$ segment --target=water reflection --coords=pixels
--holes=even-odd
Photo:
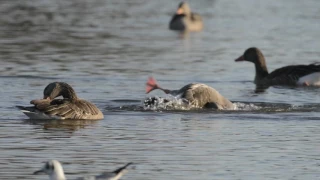
[[[85,128],[92,125],[97,124],[98,120],[37,120],[27,119],[29,120],[24,120],[24,123],[28,124],[41,126],[44,130],[54,130],[52,129],[59,130],[67,130],[71,132],[76,131],[80,129]]]
[[[296,89],[272,87],[254,92],[253,75],[252,67],[246,65],[234,64],[233,60],[245,47],[258,46],[268,51],[271,58],[268,65],[273,69],[289,64],[298,64],[302,61],[313,62],[319,58],[320,41],[315,40],[320,36],[318,20],[314,18],[319,10],[317,0],[307,2],[294,0],[290,1],[216,1],[210,0],[190,2],[195,9],[200,9],[206,26],[202,32],[181,34],[168,30],[168,22],[177,3],[169,0],[153,1],[72,0],[68,1],[54,0],[1,0],[0,13],[0,69],[2,93],[1,110],[0,139],[1,179],[42,179],[29,174],[39,167],[39,162],[52,158],[62,159],[65,163],[76,164],[87,163],[86,167],[66,166],[67,172],[76,178],[79,173],[98,172],[105,170],[106,161],[111,161],[115,163],[132,161],[141,163],[138,173],[130,173],[130,179],[253,179],[317,179],[319,173],[318,162],[320,102],[318,89]],[[224,95],[234,101],[240,109],[233,111],[194,110],[190,111],[168,110],[146,110],[141,99],[145,96],[143,88],[146,76],[154,75],[163,80],[164,84],[177,88],[182,84],[193,82],[205,83],[216,88]],[[105,119],[100,121],[66,120],[61,121],[53,120],[23,120],[27,117],[13,107],[38,97],[42,86],[53,81],[68,81],[76,86],[80,97],[96,102],[105,115]]]

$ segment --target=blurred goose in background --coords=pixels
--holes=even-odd
[[[56,160],[51,160],[47,162],[46,162],[44,166],[39,170],[34,172],[33,174],[35,175],[40,174],[44,174],[42,173],[49,175],[49,179],[52,180],[66,180],[64,172],[62,166],[60,162]],[[90,176],[76,179],[79,180],[117,180],[121,178],[127,171],[127,167],[133,163],[129,163],[124,166],[119,168],[114,171],[110,172],[105,172],[99,175],[95,176]]]
[[[198,14],[191,12],[191,10],[189,6],[186,2],[181,2],[178,7],[178,8],[176,12],[173,16],[169,24],[169,28],[170,30],[187,31],[201,31],[203,28],[203,24],[202,17]]]
[[[231,110],[235,109],[234,105],[227,99],[224,97],[217,91],[213,88],[204,84],[197,83],[193,83],[185,85],[185,86],[178,90],[170,90],[162,88],[157,84],[155,79],[152,77],[150,77],[147,82],[146,85],[146,93],[148,93],[156,89],[161,89],[164,93],[169,94],[176,96],[180,95],[180,97],[188,101],[188,103],[194,107],[201,108],[213,108],[221,110]]]
[[[101,111],[93,104],[85,100],[79,99],[76,94],[74,90],[71,86],[66,83],[62,82],[53,82],[46,86],[44,90],[44,95],[43,99],[36,100],[32,100],[30,103],[35,105],[30,107],[16,106],[25,114],[31,119],[87,119],[94,120],[103,119],[103,115]],[[61,95],[64,99],[53,99]]]
[[[248,61],[254,63],[256,72],[254,83],[258,86],[266,87],[274,85],[298,86],[320,86],[320,64],[299,65],[295,65],[287,66],[277,69],[270,73],[268,72],[266,64],[265,59],[262,53],[259,49],[255,47],[251,47],[246,50],[240,57],[235,60],[236,62],[241,61]]]

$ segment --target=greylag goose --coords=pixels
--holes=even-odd
[[[35,105],[30,107],[16,106],[23,111],[22,112],[32,119],[89,119],[94,120],[103,119],[103,115],[101,111],[93,104],[85,100],[79,99],[76,94],[74,90],[71,86],[66,83],[62,82],[53,82],[46,86],[43,93],[44,95],[43,99],[37,100],[33,100],[29,103]],[[53,99],[61,95],[64,99]]]
[[[169,29],[173,30],[184,31],[201,31],[203,28],[203,24],[202,17],[198,14],[191,12],[191,10],[189,6],[186,2],[181,2],[178,7],[177,11],[176,12],[173,16],[169,24]]]
[[[247,61],[251,62],[255,64],[256,73],[254,83],[259,86],[266,87],[274,85],[295,86],[320,86],[320,64],[299,65],[295,65],[287,66],[277,69],[270,73],[268,72],[266,64],[265,59],[262,53],[258,48],[253,47],[246,50],[243,55],[235,60],[236,62],[241,61]]]
[[[64,172],[62,166],[60,162],[56,160],[51,160],[47,162],[46,162],[44,166],[39,170],[34,172],[33,174],[35,175],[44,173],[45,174],[49,175],[49,179],[52,180],[66,180]],[[114,171],[110,172],[105,172],[99,175],[95,176],[89,176],[87,177],[79,178],[76,180],[117,180],[121,178],[127,171],[126,168],[133,163],[129,163],[124,166],[119,168]]]
[[[156,81],[153,77],[149,77],[149,78],[146,84],[146,92],[147,94],[152,91],[156,89],[161,89],[164,93],[174,95],[172,96],[177,96],[179,95],[184,99],[188,101],[188,103],[194,107],[201,108],[213,108],[221,110],[232,110],[235,108],[233,104],[227,99],[221,95],[218,91],[211,87],[207,85],[198,83],[193,83],[185,85],[185,86],[178,90],[170,90],[162,88],[158,85]]]

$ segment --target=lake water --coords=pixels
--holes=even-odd
[[[179,2],[168,0],[155,1],[143,0],[121,0],[117,1],[105,0],[14,0],[1,0],[0,5],[0,89],[1,93],[0,114],[0,179],[48,179],[45,175],[31,175],[50,159],[56,159],[62,162],[66,175],[70,179],[89,174],[97,174],[103,171],[112,170],[128,162],[135,162],[135,169],[128,172],[122,179],[175,179],[231,180],[284,179],[293,180],[320,179],[320,95],[320,89],[312,88],[294,88],[272,87],[263,92],[256,93],[253,81],[255,71],[253,65],[247,62],[235,63],[234,59],[242,55],[245,49],[252,46],[259,47],[265,55],[269,70],[292,64],[307,64],[319,61],[320,51],[320,1],[278,0],[225,0],[221,1],[207,0],[190,1],[191,8],[203,16],[205,27],[202,32],[182,35],[168,30],[168,23]],[[105,118],[99,121],[40,121],[30,120],[14,106],[19,105],[28,105],[30,100],[41,98],[44,87],[49,83],[56,81],[64,81],[73,86],[79,97],[94,102],[103,111]],[[156,91],[145,95],[145,82],[149,76],[154,76],[163,87],[177,89],[191,82],[199,82],[207,84],[215,88],[223,95],[234,102],[238,109],[234,111],[192,111],[156,109],[152,110],[143,108],[143,101],[146,97],[155,96],[165,97],[164,92]]]

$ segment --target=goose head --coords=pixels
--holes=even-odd
[[[181,2],[178,7],[177,12],[176,10],[176,14],[181,15],[187,15],[191,14],[191,10],[189,6],[186,2]]]
[[[46,86],[43,93],[44,95],[43,99],[51,99],[51,100],[59,96],[63,96],[63,98],[67,98],[71,99],[76,98],[76,96],[75,92],[71,86],[66,83],[62,82],[53,82]]]
[[[248,61],[254,63],[256,72],[256,74],[254,82],[257,84],[265,83],[263,81],[265,77],[267,77],[269,73],[266,65],[265,59],[262,53],[259,49],[255,47],[251,47],[246,50],[243,55],[242,55],[235,60],[236,62],[241,61]]]
[[[243,61],[247,61],[251,62],[255,64],[265,65],[265,62],[264,57],[262,53],[259,49],[255,47],[250,47],[252,48],[248,48],[244,53],[244,54],[239,57],[235,60],[236,62]]]

